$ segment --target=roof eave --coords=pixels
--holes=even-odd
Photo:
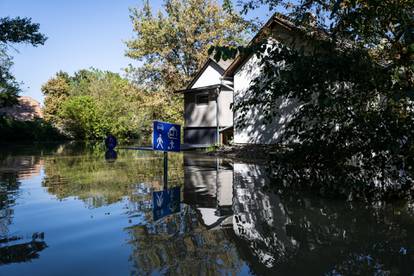
[[[223,85],[221,84],[213,84],[215,85],[203,86],[205,87],[189,88],[183,89],[174,91],[174,93],[183,93],[183,94],[187,93],[202,92],[200,91],[212,90],[218,88],[219,88]]]

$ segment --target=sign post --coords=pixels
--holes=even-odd
[[[180,152],[180,138],[181,126],[176,124],[166,123],[168,122],[153,121],[153,137],[152,146],[153,150],[160,151],[164,151],[164,189],[168,189],[168,152]]]
[[[155,221],[167,215],[180,211],[180,187],[175,187],[168,190],[168,152],[180,152],[180,148],[181,126],[176,124],[166,123],[168,122],[153,121],[153,130],[152,149],[156,151],[163,151],[164,157],[164,172],[163,181],[164,186],[162,191],[153,192],[153,217]]]
[[[163,177],[164,183],[164,189],[166,190],[168,187],[168,152],[164,152],[164,179]]]

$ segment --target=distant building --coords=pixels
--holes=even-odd
[[[227,143],[231,138],[235,144],[269,144],[278,142],[285,124],[297,104],[280,99],[280,105],[281,116],[273,119],[272,123],[265,125],[263,115],[260,108],[253,108],[248,111],[244,119],[245,125],[238,123],[239,114],[232,111],[230,105],[239,102],[245,98],[253,80],[261,73],[260,60],[254,52],[249,55],[239,55],[233,60],[216,62],[210,57],[186,89],[178,91],[184,94],[184,117],[185,121],[184,132],[184,143],[195,144],[206,144]],[[294,47],[311,47],[312,42],[303,36],[302,28],[295,25],[285,16],[275,13],[248,44],[253,45],[266,39],[269,47],[273,47],[279,42],[285,45],[292,45],[296,43]]]
[[[0,115],[4,115],[9,116],[17,120],[24,121],[29,121],[33,120],[37,118],[43,118],[43,115],[40,103],[34,99],[30,97],[26,96],[22,96],[18,98],[20,99],[18,104],[11,107],[8,107],[0,108]]]

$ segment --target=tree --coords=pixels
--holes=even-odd
[[[280,179],[290,179],[282,172],[300,175],[305,181],[293,177],[292,183],[310,183],[326,187],[336,182],[338,191],[348,185],[359,188],[364,186],[406,190],[410,187],[413,162],[414,112],[414,6],[412,1],[360,1],[332,0],[291,2],[278,0],[253,0],[244,2],[244,12],[259,5],[268,5],[271,9],[285,10],[302,34],[302,39],[312,41],[311,50],[299,48],[297,44],[279,45],[270,50],[266,46],[266,40],[260,45],[253,45],[258,49],[262,67],[260,76],[254,80],[247,98],[235,105],[235,109],[245,116],[250,108],[260,108],[269,123],[278,115],[277,99],[283,98],[299,102],[300,106],[286,126],[281,142],[293,150],[278,162],[275,171]],[[216,56],[221,57],[228,54],[217,48]],[[290,156],[292,166],[285,170],[287,161],[286,156]],[[332,173],[322,181],[319,175]]]
[[[14,18],[5,17],[0,19],[0,107],[12,105],[17,103],[17,98],[20,91],[19,84],[11,73],[10,71],[12,64],[13,66],[12,58],[7,52],[9,45],[17,43],[28,43],[34,46],[43,45],[47,38],[39,32],[39,24],[32,23],[30,18],[22,18],[18,17]]]
[[[248,31],[248,24],[236,13],[225,13],[218,3],[213,0],[166,0],[164,5],[165,9],[164,13],[160,11],[155,17],[147,0],[142,9],[137,8],[131,9],[131,17],[137,38],[127,42],[127,56],[143,62],[143,66],[137,69],[139,80],[156,88],[162,88],[175,90],[180,88],[191,79],[208,56],[207,51],[211,45],[237,45],[243,43],[244,34]]]
[[[167,112],[171,114],[171,120],[182,120],[182,102],[174,96],[172,92],[181,88],[192,78],[208,56],[208,48],[213,45],[235,45],[242,44],[249,29],[249,24],[236,13],[231,11],[231,6],[226,5],[226,11],[214,0],[164,0],[164,11],[159,11],[157,15],[153,14],[149,1],[145,1],[143,8],[131,8],[131,17],[136,37],[126,43],[128,48],[126,55],[131,58],[141,62],[141,66],[137,68],[131,66],[128,70],[135,82],[142,86],[147,90],[162,93],[170,108]]]
[[[109,132],[120,138],[140,138],[144,136],[149,136],[150,130],[145,128],[156,113],[161,111],[160,107],[164,102],[158,97],[154,97],[132,85],[129,81],[112,72],[92,69],[88,70],[80,70],[71,76],[66,73],[60,72],[41,87],[45,97],[44,118],[61,130],[67,135],[75,139],[88,140],[103,139]]]
[[[61,108],[62,103],[66,100],[69,95],[70,81],[70,77],[67,73],[63,72],[58,72],[54,77],[50,79],[44,84],[42,86],[41,90],[45,97],[44,102],[44,106],[43,110],[44,116],[44,120],[52,124],[61,130],[63,127],[62,120],[61,122],[59,115]]]

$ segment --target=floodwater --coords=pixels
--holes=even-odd
[[[170,199],[177,204],[168,210],[154,210],[160,201],[154,197],[162,195],[163,186],[163,155],[159,153],[118,149],[116,153],[105,153],[101,146],[81,146],[74,144],[58,145],[12,146],[2,147],[0,154],[0,275],[245,275],[414,275],[414,204],[409,202],[365,204],[331,200],[305,194],[279,195],[269,188],[272,183],[266,176],[266,168],[258,165],[227,161],[194,153],[169,154],[168,188],[179,187],[179,198]]]

